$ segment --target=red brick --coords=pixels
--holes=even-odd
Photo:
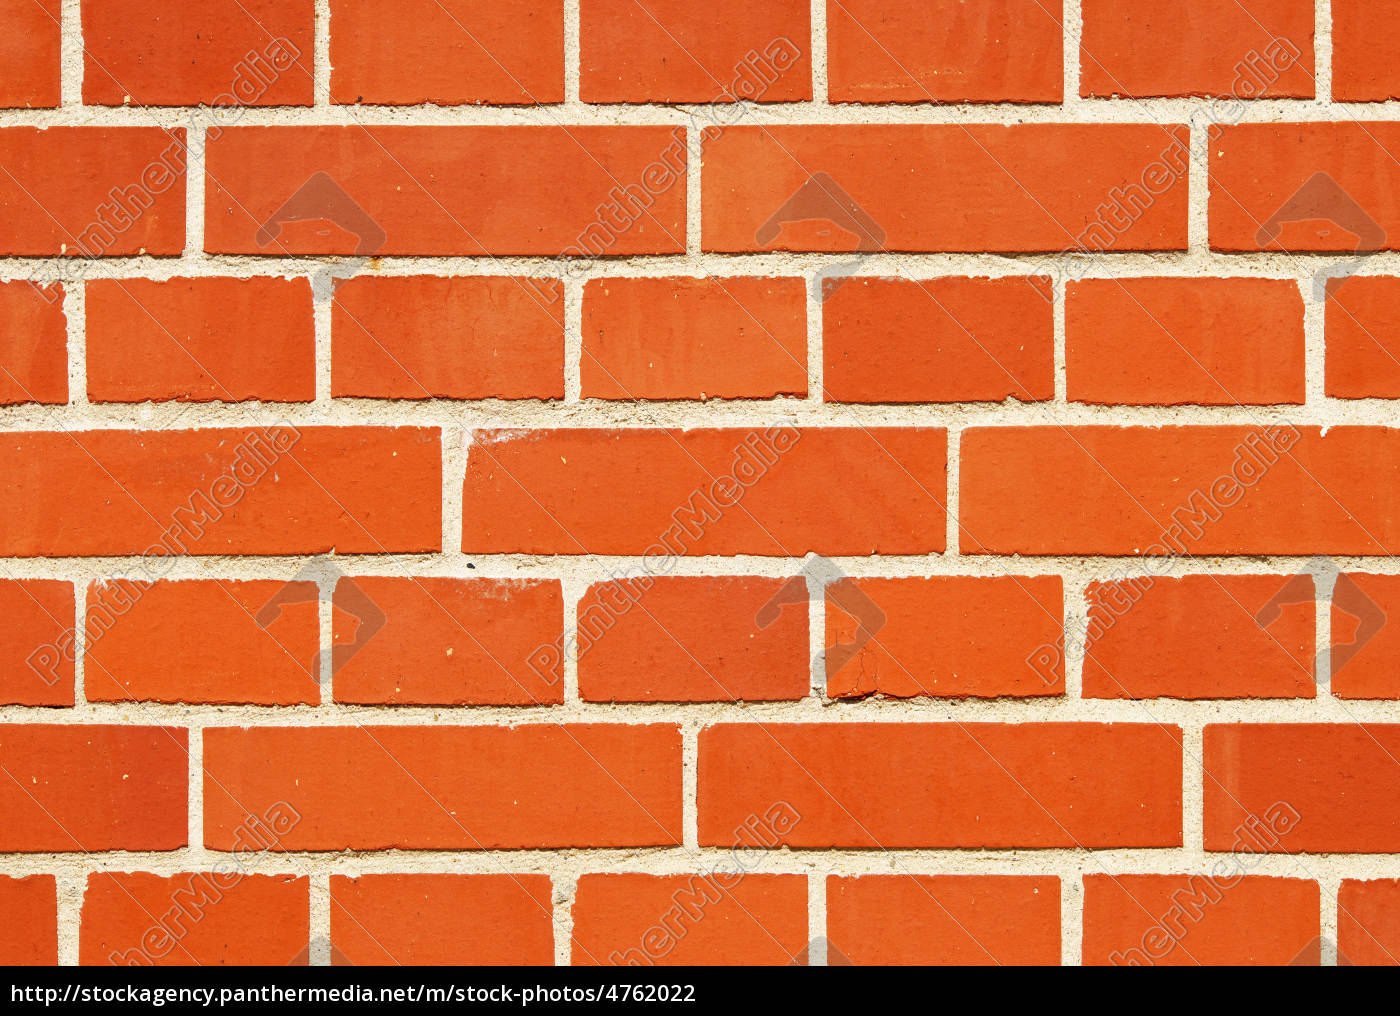
[[[1146,5],[1126,0],[1083,0],[1080,90],[1083,96],[1227,96],[1237,100],[1267,97],[1313,97],[1315,11],[1312,0],[1175,0],[1171,3]]]
[[[96,402],[189,401],[239,401],[308,402],[315,398],[315,345],[311,289],[306,279],[254,278],[183,278],[162,282],[140,279],[98,279],[86,285],[86,349],[89,399]]]
[[[0,830],[0,851],[27,852],[173,850],[187,845],[188,732],[182,728],[91,724],[0,724],[0,763],[10,778],[0,782],[0,810],[7,818]]]
[[[1353,277],[1328,280],[1325,313],[1326,356],[1325,389],[1327,396],[1337,398],[1400,398],[1400,277]]]
[[[0,579],[0,675],[0,704],[38,706],[72,706],[75,701],[74,679],[75,641],[75,596],[73,584],[65,581]]]
[[[1082,247],[1099,250],[1182,250],[1187,240],[1186,126],[1037,124],[1008,126],[919,125],[733,126],[705,138],[702,209],[703,249],[716,252],[793,251],[1057,252]],[[1115,231],[1108,208],[1118,195],[1119,203],[1147,208],[1126,227]]]
[[[34,875],[26,877],[0,876],[0,912],[4,917],[4,929],[0,934],[0,962],[7,966],[56,966],[58,961],[57,902],[56,880],[53,875]]]
[[[88,586],[86,630],[90,641],[85,658],[85,694],[90,701],[138,701],[290,705],[320,701],[315,669],[319,631],[314,582],[201,580],[145,582],[118,581]],[[262,612],[280,596],[291,593],[293,604]]]
[[[0,445],[0,474],[11,480],[0,496],[0,553],[10,556],[83,556],[125,554],[257,554],[370,553],[436,551],[440,544],[440,449],[436,429],[308,426],[299,431],[286,427],[152,432],[111,430],[10,433]]]
[[[762,814],[781,801],[801,816],[778,840],[791,848],[995,848],[1177,846],[1181,844],[1181,734],[1176,726],[1148,724],[998,723],[835,723],[827,724],[726,724],[701,731],[699,766],[699,838],[701,845],[724,845],[749,815]]]
[[[586,966],[755,965],[791,965],[808,944],[807,883],[806,876],[716,871],[693,875],[658,876],[638,873],[583,875],[579,880],[573,910],[572,963]]]
[[[1205,727],[1205,848],[1209,851],[1230,850],[1239,836],[1238,831],[1252,815],[1267,819],[1271,810],[1287,807],[1286,822],[1273,824],[1276,834],[1255,846],[1254,851],[1324,853],[1336,852],[1379,853],[1400,851],[1400,799],[1396,796],[1397,774],[1396,754],[1400,752],[1400,725],[1348,724],[1213,724]]]
[[[1107,404],[1152,405],[1202,404],[1206,405],[1301,404],[1305,397],[1303,302],[1297,284],[1289,280],[1180,278],[1090,279],[1067,285],[1066,362],[1068,396],[1072,401]]]
[[[362,276],[337,283],[332,308],[332,396],[404,399],[450,398],[455,399],[561,399],[564,394],[563,287],[557,280],[492,277],[443,278],[428,276],[388,277]]]
[[[1331,607],[1331,691],[1336,697],[1354,699],[1400,699],[1400,673],[1394,664],[1400,649],[1400,576],[1347,573],[1338,577],[1333,591]]]
[[[45,108],[58,106],[60,101],[61,0],[0,0],[0,22],[6,26],[6,31],[0,39],[0,65],[4,70],[0,77],[0,108]]]
[[[687,554],[797,556],[809,551],[837,555],[941,553],[945,536],[944,494],[946,438],[944,430],[919,428],[805,429],[780,426],[754,429],[476,431],[469,451],[465,483],[463,549],[468,553],[648,554],[662,561]]]
[[[68,401],[67,331],[63,287],[57,284],[40,286],[24,281],[0,283],[0,405],[30,403],[63,404]]]
[[[1367,966],[1377,965],[1390,966],[1400,965],[1400,880],[1364,880],[1344,879],[1341,883],[1338,898],[1338,942],[1339,963]]]
[[[336,646],[333,662],[336,702],[406,705],[528,705],[563,702],[562,668],[536,668],[535,650],[562,637],[564,608],[559,581],[380,577],[341,578],[335,592],[334,634]]]
[[[685,244],[685,139],[683,133],[665,126],[387,126],[241,127],[227,129],[207,146],[206,250],[212,253],[283,255],[335,254],[426,255],[622,255],[683,253]],[[293,217],[279,228],[277,215]]]
[[[1396,249],[1400,232],[1400,123],[1263,123],[1226,126],[1210,133],[1210,242],[1212,249],[1224,251],[1283,250],[1305,252],[1353,252]]]
[[[700,6],[688,0],[648,0],[645,6],[630,0],[580,0],[580,94],[584,102],[661,102],[804,101],[812,98],[809,0],[773,0],[757,5],[737,0],[716,0]]]
[[[751,577],[657,577],[643,573],[638,577],[590,585],[578,607],[579,694],[587,701],[760,701],[804,698],[809,692],[811,667],[805,587],[796,609],[784,609],[763,628],[759,614],[788,584],[786,580]]]
[[[828,966],[836,951],[853,965],[986,966],[1059,965],[1061,955],[1060,883],[1056,877],[974,876],[922,876],[901,874],[827,878]]]
[[[827,0],[829,97],[832,102],[1059,102],[1063,99],[1062,4],[1057,0]]]
[[[1332,0],[1332,97],[1337,101],[1364,102],[1400,98],[1400,28],[1389,5],[1371,0]]]
[[[431,103],[441,105],[558,103],[564,101],[564,29],[562,0],[494,0],[486,5],[472,0],[331,0],[331,102],[400,105]]]
[[[553,964],[553,910],[550,878],[544,875],[488,874],[390,874],[353,877],[331,875],[331,945],[352,965],[454,966],[547,965]]]
[[[250,874],[240,870],[184,873],[168,877],[145,873],[89,873],[83,904],[78,961],[83,965],[145,966],[288,965],[309,943],[309,879],[305,876]]]
[[[1084,965],[1152,966],[1289,965],[1316,948],[1320,927],[1319,887],[1314,880],[1245,876],[1233,871],[1223,878],[1205,875],[1126,875],[1094,874],[1085,876],[1083,959]]]
[[[968,429],[961,438],[962,549],[966,553],[1157,555],[1375,554],[1400,549],[1400,490],[1376,479],[1388,475],[1400,452],[1400,432],[1371,427],[1296,428],[1260,424],[1254,427],[1004,427]]]
[[[1027,401],[1052,399],[1054,392],[1054,323],[1050,281],[1042,277],[948,278],[920,281],[885,278],[854,278],[832,288],[823,308],[824,389],[827,398],[838,402],[877,403],[1004,401],[1008,397]]]
[[[204,104],[226,106],[312,105],[313,89],[314,0],[207,0],[193,5],[182,0],[82,0],[84,61],[83,102],[93,105],[174,106]]]
[[[1028,662],[1042,646],[1053,646],[1063,638],[1063,587],[1060,577],[957,577],[843,580],[827,588],[826,635],[827,694],[832,698],[859,697],[878,693],[890,697],[982,697],[1063,695],[1063,666],[1057,663],[1049,676],[1038,672]]]
[[[1268,605],[1292,580],[1286,576],[1199,575],[1174,578],[1144,576],[1108,583],[1092,583],[1087,593],[1089,624],[1083,671],[1083,695],[1096,698],[1313,698],[1316,691],[1313,663],[1316,613],[1313,601],[1290,602],[1270,611]]]
[[[802,279],[737,278],[673,278],[596,278],[585,285],[583,311],[582,394],[584,398],[628,399],[767,398],[807,394],[806,285]]]
[[[5,209],[4,226],[0,231],[0,255],[59,255],[97,257],[140,254],[179,255],[185,247],[185,130],[138,126],[120,127],[14,127],[0,128],[0,163],[7,169],[0,181],[0,208]]]
[[[341,727],[207,728],[204,735],[206,846],[218,850],[230,850],[237,828],[278,801],[288,804],[302,819],[279,840],[281,850],[490,849],[675,845],[681,842],[681,742],[678,728],[670,725],[563,725],[513,727]]]

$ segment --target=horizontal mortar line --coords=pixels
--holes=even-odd
[[[638,725],[696,723],[705,725],[739,723],[900,724],[988,723],[1009,726],[1057,723],[1171,725],[1254,723],[1400,723],[1400,701],[1315,699],[1085,699],[1060,697],[944,698],[905,699],[877,698],[833,702],[814,698],[776,702],[625,703],[587,702],[525,706],[434,706],[325,704],[318,706],[191,705],[130,701],[107,703],[86,702],[76,707],[7,706],[0,709],[0,722],[66,725],[113,723],[200,728],[262,726],[269,727],[408,726],[512,727],[529,725],[590,724]]]

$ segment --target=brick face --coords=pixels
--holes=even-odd
[[[1338,0],[0,0],[0,917],[0,964],[565,965],[1383,964],[1400,957],[1400,724],[1400,422],[1400,141],[1397,3]]]

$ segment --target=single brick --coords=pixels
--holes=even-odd
[[[89,643],[85,659],[85,694],[90,701],[132,702],[139,701],[274,705],[320,702],[316,667],[319,627],[315,582],[209,580],[144,582],[122,580],[94,583],[87,588],[87,630]]]
[[[1224,875],[1127,875],[1093,874],[1084,876],[1083,964],[1098,966],[1227,966],[1250,965],[1284,966],[1307,960],[1309,950],[1316,950],[1320,927],[1319,885],[1313,880],[1242,875],[1242,870],[1232,870]]]
[[[797,428],[781,425],[751,429],[644,430],[548,429],[475,432],[468,453],[464,498],[463,550],[470,553],[642,554],[661,560],[689,554],[795,556],[811,551],[831,555],[940,553],[945,545],[946,432],[930,428]]]
[[[11,852],[45,852],[125,850],[154,851],[173,850],[187,845],[188,732],[183,728],[88,724],[0,724],[0,763],[10,778],[0,782],[0,811],[7,819],[0,827],[0,850]]]
[[[589,701],[759,701],[803,698],[809,693],[811,665],[808,634],[808,596],[804,579],[785,580],[754,577],[660,577],[643,574],[635,578],[620,578],[590,586],[578,605],[577,646],[580,696]],[[782,600],[795,582],[800,584],[792,611],[772,605]],[[552,648],[543,658],[552,663],[559,652]]]
[[[1054,308],[1050,279],[1038,276],[999,278],[945,278],[923,281],[882,278],[831,279],[822,314],[825,397],[838,402],[881,403],[1002,401],[1011,398],[1027,401],[1047,400],[1054,396]]]
[[[1256,426],[1111,427],[1107,426],[970,428],[961,438],[963,553],[1083,554],[1170,556],[1180,554],[1375,554],[1400,549],[1400,486],[1378,480],[1389,475],[1400,456],[1400,432],[1378,427],[1297,427],[1261,423]]]
[[[1339,965],[1390,966],[1400,965],[1400,880],[1367,880],[1345,879],[1341,882],[1338,897],[1338,940]]]
[[[156,560],[176,554],[313,554],[334,549],[340,553],[436,552],[440,544],[441,460],[438,430],[417,428],[281,427],[170,431],[56,431],[7,434],[0,447],[0,554],[11,556],[78,556],[144,554]]]
[[[307,402],[315,399],[315,343],[311,287],[306,279],[256,278],[180,278],[163,282],[141,279],[97,279],[86,284],[86,349],[89,398],[95,402],[190,401],[240,401]]]
[[[0,163],[6,170],[0,178],[0,207],[4,213],[0,234],[0,255],[97,257],[144,254],[179,255],[185,247],[185,130],[138,126],[111,127],[12,127],[0,128]]]
[[[722,724],[702,730],[699,741],[699,840],[702,845],[726,845],[748,816],[762,815],[780,801],[801,817],[773,842],[796,848],[998,848],[1178,846],[1182,843],[1180,730],[1176,726],[1147,724],[1027,723],[835,723],[827,724]]]
[[[703,249],[716,252],[779,250],[833,252],[1019,252],[1185,250],[1187,241],[1188,128],[1181,126],[1091,124],[965,125],[863,125],[732,126],[705,136],[702,210]]]
[[[595,278],[585,284],[583,309],[582,394],[583,398],[645,399],[767,398],[807,394],[806,285],[802,279],[736,278],[673,278]]]
[[[876,103],[1059,102],[1063,99],[1062,0],[826,0],[830,101]]]
[[[1390,4],[1366,0],[1331,0],[1332,32],[1332,96],[1335,101],[1350,102],[1383,101],[1400,98],[1400,28]]]
[[[89,873],[83,901],[78,960],[83,965],[146,966],[288,966],[309,944],[310,893],[307,876],[252,874],[239,869],[215,870],[164,876],[147,873]]]
[[[7,28],[0,40],[0,98],[0,108],[49,108],[58,106],[60,101],[61,0],[0,0],[0,21]]]
[[[1255,852],[1317,852],[1391,853],[1400,851],[1400,800],[1396,793],[1396,754],[1400,752],[1400,725],[1347,723],[1279,724],[1214,724],[1205,726],[1204,767],[1205,850],[1232,851],[1244,830],[1256,827],[1260,816],[1272,826],[1272,835],[1256,836]]]
[[[1400,123],[1389,122],[1335,123],[1269,123],[1237,124],[1212,130],[1210,141],[1209,230],[1211,249],[1222,251],[1363,252],[1396,249],[1400,235]]]
[[[0,282],[0,405],[31,403],[64,404],[68,401],[67,321],[64,309],[64,288],[58,284],[41,286],[24,281]]]
[[[759,5],[737,0],[715,0],[700,6],[688,0],[647,0],[645,6],[632,0],[580,0],[580,95],[584,102],[664,103],[755,102],[803,101],[812,99],[810,0],[771,0]]]
[[[681,843],[681,737],[675,725],[588,724],[563,725],[513,727],[447,726],[207,728],[204,735],[206,846],[218,850],[231,850],[239,827],[277,802],[286,802],[302,819],[277,844],[280,850],[489,849],[673,845]]]
[[[564,394],[563,286],[558,280],[496,277],[362,276],[337,283],[332,304],[332,396],[405,399],[561,399]]]
[[[226,129],[207,146],[206,249],[209,253],[284,255],[528,255],[613,256],[682,253],[685,247],[686,145],[684,131],[664,126],[384,126],[238,127]]]
[[[1346,573],[1336,578],[1331,603],[1330,686],[1334,696],[1351,699],[1400,699],[1400,671],[1394,663],[1400,650],[1400,576]]]
[[[878,693],[890,697],[979,697],[1063,695],[1065,686],[1062,662],[1037,669],[1030,663],[1044,647],[1054,648],[1064,637],[1062,583],[1060,577],[961,577],[844,579],[827,587],[825,674],[830,698],[854,698]]]
[[[827,876],[828,966],[839,956],[853,965],[984,966],[1059,965],[1061,957],[1060,880],[1056,877],[983,876],[928,876],[900,875]]]
[[[1289,280],[1179,278],[1089,279],[1067,285],[1066,364],[1068,398],[1078,402],[1137,405],[1214,405],[1303,404],[1305,394],[1303,303],[1297,284]]]
[[[1314,94],[1314,48],[1315,11],[1312,0],[1178,0],[1165,4],[1142,4],[1127,0],[1082,0],[1081,96],[1222,96],[1237,100],[1271,97],[1311,98]]]
[[[559,581],[386,577],[340,578],[335,590],[333,670],[335,701],[362,704],[427,705],[528,705],[563,702],[563,666],[537,667],[536,650],[562,638],[564,605]]]
[[[330,0],[331,102],[400,105],[431,103],[440,105],[561,103],[564,99],[564,5],[562,0],[495,0],[485,4],[471,0]]]
[[[1145,574],[1130,579],[1090,584],[1086,596],[1089,618],[1083,667],[1083,695],[1092,698],[1156,698],[1207,699],[1242,698],[1311,698],[1315,696],[1314,643],[1316,616],[1311,577],[1211,575],[1161,577]]]
[[[75,704],[75,663],[77,635],[75,631],[75,594],[73,584],[65,581],[26,579],[22,580],[0,579],[0,705],[70,706]]]
[[[352,965],[484,966],[553,965],[553,910],[551,881],[548,875],[519,874],[386,874],[356,877],[330,876],[330,922],[332,947]]]
[[[82,0],[84,62],[83,101],[89,105],[190,106],[201,104],[225,106],[312,105],[315,3],[311,0],[204,0],[196,5],[180,0]]]
[[[572,963],[585,966],[720,965],[792,965],[808,945],[807,877],[799,875],[748,873],[742,871],[660,876],[640,873],[586,874],[579,879],[573,907]]]
[[[0,932],[0,962],[7,966],[56,966],[58,962],[57,897],[56,878],[52,875],[33,875],[25,877],[0,876],[0,912],[4,917],[4,930]]]
[[[1325,392],[1331,398],[1400,398],[1400,278],[1380,276],[1328,279],[1325,307]]]

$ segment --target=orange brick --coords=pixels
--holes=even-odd
[[[807,394],[806,285],[801,279],[733,278],[618,278],[589,280],[585,287],[583,314],[582,394],[584,398],[632,399],[766,398]]]
[[[582,699],[597,701],[758,701],[802,698],[809,693],[811,663],[809,653],[806,592],[796,609],[783,609],[763,627],[761,612],[787,586],[786,580],[751,577],[657,577],[644,575],[591,585],[579,603],[577,630],[579,686]]]
[[[1331,603],[1331,691],[1338,698],[1361,699],[1400,699],[1400,674],[1393,664],[1400,647],[1400,576],[1347,573],[1337,577]]]
[[[1287,280],[1143,278],[1075,281],[1067,285],[1066,362],[1068,396],[1072,401],[1107,404],[1154,405],[1202,404],[1207,405],[1302,404],[1305,396],[1303,301],[1296,284]]]
[[[38,706],[72,706],[75,701],[74,682],[76,648],[74,588],[70,582],[47,580],[6,580],[0,580],[0,680],[0,704]]]
[[[780,801],[801,816],[777,841],[793,848],[996,848],[1178,846],[1181,842],[1181,734],[1177,727],[1151,724],[834,723],[830,724],[721,724],[701,731],[699,765],[699,838],[701,845],[726,845],[748,816],[761,815]]]
[[[1056,663],[1050,673],[1039,672],[1029,663],[1042,646],[1053,646],[1063,638],[1063,597],[1060,577],[958,577],[843,580],[827,588],[826,637],[827,694],[833,698],[859,697],[878,693],[890,697],[981,697],[1063,695],[1063,664]]]
[[[563,286],[556,280],[491,277],[444,278],[428,276],[390,277],[360,276],[337,284],[332,305],[332,396],[407,399],[449,398],[454,399],[558,399],[564,396]]]
[[[99,279],[86,283],[86,349],[89,398],[95,402],[192,401],[239,401],[308,402],[315,398],[315,347],[311,287],[305,279],[254,278],[189,278],[158,282],[141,279]]]
[[[1311,580],[1277,576],[1198,575],[1174,578],[1145,576],[1107,583],[1091,583],[1087,593],[1089,625],[1083,670],[1083,695],[1098,698],[1310,698],[1315,696],[1314,639],[1316,612],[1311,596]],[[1300,603],[1295,596],[1269,608],[1291,582],[1305,582],[1309,597]]]
[[[681,838],[681,745],[679,729],[671,725],[592,724],[563,726],[559,724],[508,728],[439,726],[206,728],[204,736],[206,846],[229,851],[247,819],[282,801],[302,818],[277,844],[280,850],[485,849],[676,845]]]
[[[830,96],[832,102],[1060,102],[1063,96],[1062,5],[1058,0],[830,0],[826,3]]]
[[[0,283],[0,405],[29,403],[62,404],[68,402],[67,323],[64,307],[64,288],[60,285],[39,286],[25,281]]]
[[[807,883],[806,876],[716,871],[697,875],[656,876],[647,874],[586,874],[579,879],[573,910],[572,962],[576,965],[598,966],[707,965],[791,965],[808,944]]]
[[[630,0],[580,0],[580,94],[584,102],[666,102],[799,101],[812,99],[810,28],[809,0],[772,0],[759,6],[736,0],[716,0],[701,6],[685,0],[647,0],[645,7]]]
[[[331,98],[332,102],[401,105],[424,103],[449,105],[485,103],[523,105],[564,101],[564,32],[562,0],[494,0],[486,4],[465,0],[331,0]]]
[[[855,965],[984,966],[1058,965],[1060,961],[1060,881],[1054,877],[977,876],[922,876],[903,874],[827,878],[828,965],[834,965],[835,954]]]
[[[1400,97],[1400,29],[1388,4],[1367,0],[1332,0],[1332,94],[1335,101],[1352,102],[1383,101]]]
[[[90,642],[85,658],[85,694],[90,701],[130,702],[139,701],[289,705],[320,702],[316,666],[319,633],[314,582],[200,580],[147,582],[94,582],[87,590],[87,631]],[[283,608],[277,601],[290,593],[293,603]]]
[[[353,965],[482,966],[551,965],[553,961],[553,909],[550,877],[543,875],[388,874],[353,877],[331,875],[331,946]]]
[[[333,669],[336,701],[361,704],[429,705],[497,704],[528,705],[563,702],[562,668],[536,668],[535,651],[562,638],[564,606],[559,581],[378,577],[339,579],[335,593]]]
[[[1364,966],[1400,966],[1400,880],[1364,880],[1345,879],[1341,882],[1338,898],[1338,941],[1339,965],[1346,964]]]
[[[1053,296],[1048,278],[1028,278],[948,278],[917,282],[888,278],[848,280],[832,288],[823,309],[824,388],[829,400],[859,403],[956,402],[1051,399],[1054,394],[1054,339]]]
[[[1400,294],[1400,277],[1355,277],[1328,280],[1325,308],[1326,357],[1325,392],[1331,398],[1400,398],[1400,310],[1396,309]]]
[[[26,877],[0,876],[0,912],[4,917],[4,931],[0,933],[0,962],[8,966],[56,966],[58,962],[57,897],[56,880],[53,875],[34,875]]]
[[[6,26],[6,31],[0,39],[0,65],[4,70],[0,77],[0,108],[37,108],[58,106],[60,101],[61,0],[0,0],[0,22]]]
[[[0,764],[10,776],[0,784],[0,810],[7,818],[0,830],[0,850],[16,852],[45,852],[125,850],[174,850],[187,844],[188,732],[182,728],[87,724],[0,724]]]
[[[1083,962],[1087,965],[1149,966],[1290,965],[1316,951],[1320,928],[1318,884],[1313,880],[1247,876],[1232,872],[1224,877],[1209,875],[1124,875],[1094,874],[1085,876]]]

